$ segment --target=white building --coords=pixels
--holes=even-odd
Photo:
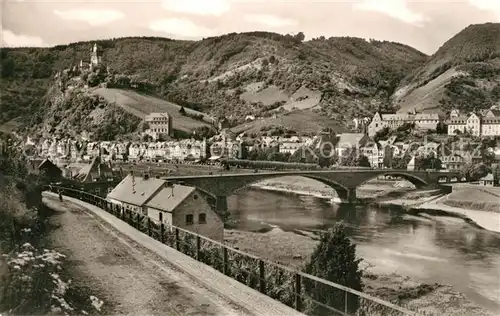
[[[475,113],[471,113],[467,116],[464,115],[451,117],[448,127],[448,135],[453,135],[467,133],[477,137],[482,136],[500,136],[500,111],[496,110],[487,110],[484,116]]]
[[[427,130],[435,130],[439,124],[442,120],[438,113],[431,113],[409,114],[394,113],[384,114],[377,112],[368,126],[368,134],[370,137],[374,137],[378,131],[387,128],[394,130],[406,124],[415,124],[415,127],[420,129]]]
[[[148,114],[145,118],[145,122],[147,123],[149,127],[146,133],[151,136],[154,140],[158,140],[162,137],[169,136],[171,135],[172,125],[172,118],[168,113],[164,112],[165,113],[152,113]]]

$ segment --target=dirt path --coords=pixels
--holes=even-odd
[[[225,289],[229,295],[208,287],[182,271],[166,260],[164,256],[140,245],[134,237],[133,227],[129,233],[119,232],[113,224],[113,227],[91,208],[75,204],[81,200],[72,202],[70,198],[61,203],[54,197],[44,193],[44,202],[59,213],[53,217],[53,221],[61,226],[52,234],[53,244],[72,261],[72,266],[78,276],[78,282],[98,293],[100,299],[104,301],[103,310],[104,314],[139,315],[284,315],[295,315],[294,310],[284,306],[281,313],[275,308],[263,313],[261,309],[252,310],[252,302],[244,301],[246,293],[233,293],[239,289],[229,287]],[[243,304],[233,298],[239,294],[243,296]],[[174,252],[176,251],[160,244],[164,248]],[[119,225],[126,224],[117,219]],[[186,262],[186,266],[194,264]],[[157,242],[145,235],[143,236]]]

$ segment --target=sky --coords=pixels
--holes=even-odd
[[[315,37],[348,36],[399,42],[409,45],[427,54],[433,54],[443,43],[468,25],[489,22],[500,22],[500,0],[464,0],[460,1],[430,0],[413,1],[397,0],[348,0],[342,1],[326,0],[320,1],[302,0],[116,0],[1,0],[1,46],[17,47],[24,46],[50,46],[75,42],[131,36],[155,36],[194,40],[234,32],[259,31],[270,31],[283,34],[303,32],[307,40]]]

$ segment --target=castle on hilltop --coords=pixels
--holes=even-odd
[[[80,62],[79,66],[80,70],[87,68],[91,70],[92,70],[102,62],[102,58],[98,53],[98,48],[96,43],[95,42],[91,51],[90,59],[90,63],[85,63],[82,59]]]

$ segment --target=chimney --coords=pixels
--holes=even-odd
[[[172,182],[168,181],[167,180],[165,184],[167,188],[168,187],[171,187],[171,196],[174,196],[174,184]]]

